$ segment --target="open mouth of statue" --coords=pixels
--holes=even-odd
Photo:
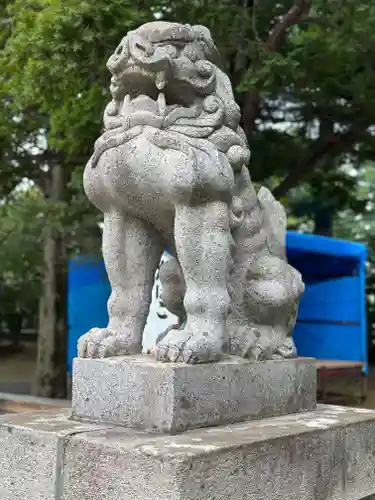
[[[153,101],[158,102],[162,99],[161,94],[163,95],[167,106],[177,105],[184,106],[189,106],[194,99],[194,91],[191,85],[187,82],[172,80],[174,81],[167,81],[166,76],[163,72],[156,72],[146,68],[137,65],[132,62],[125,67],[122,71],[112,76],[110,89],[113,96],[117,99],[122,100],[128,95],[133,102],[138,96],[147,96]]]
[[[147,111],[157,115],[164,116],[166,107],[165,96],[163,92],[159,91],[156,85],[155,73],[133,64],[129,64],[120,74],[112,77],[111,82],[111,92],[121,89],[122,95],[119,96],[123,102],[120,114],[124,116],[130,115],[139,111]]]
[[[129,65],[118,75],[112,76],[110,89],[113,95],[114,94],[122,93],[124,95],[129,94],[132,99],[142,94],[146,95],[155,100],[158,98],[159,91],[157,88],[155,78],[155,74],[135,65]]]
[[[125,95],[122,107],[120,114],[124,116],[128,116],[132,114],[136,113],[140,111],[146,111],[159,116],[165,116],[166,110],[166,105],[165,96],[163,92],[159,92],[159,93],[156,99],[154,99],[148,95],[142,94],[135,95],[127,94]]]

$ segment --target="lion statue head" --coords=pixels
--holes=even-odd
[[[150,125],[170,134],[173,139],[178,133],[178,141],[169,141],[169,145],[188,141],[190,147],[206,148],[208,142],[228,159],[234,170],[240,170],[250,157],[244,133],[239,126],[240,110],[234,99],[230,80],[220,68],[220,58],[208,29],[202,26],[181,25],[174,23],[156,21],[144,25],[126,35],[107,62],[107,66],[112,75],[110,89],[113,100],[108,104],[104,114],[104,124],[106,132],[96,144],[97,153],[93,159],[93,167],[99,155],[107,148],[119,145],[120,137],[130,137],[113,131],[129,130],[138,125]]]

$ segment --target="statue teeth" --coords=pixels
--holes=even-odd
[[[126,94],[124,98],[123,104],[122,106],[122,110],[121,110],[123,115],[127,115],[130,110],[131,105],[131,101],[130,94]]]
[[[160,92],[157,99],[159,115],[162,116],[164,116],[166,111],[166,105],[165,94],[162,92]]]
[[[157,89],[160,91],[164,89],[166,84],[166,77],[165,72],[161,71],[156,74],[156,79],[155,81]]]

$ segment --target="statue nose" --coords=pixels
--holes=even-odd
[[[125,56],[126,58],[129,54],[128,44],[128,40],[127,37],[124,37],[123,39],[116,49],[112,56],[114,59],[118,59]]]

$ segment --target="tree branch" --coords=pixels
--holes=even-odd
[[[270,33],[264,47],[267,52],[276,52],[280,51],[283,42],[289,28],[294,25],[299,24],[308,13],[311,7],[311,0],[295,0],[293,5],[274,27]],[[260,110],[260,94],[258,89],[253,88],[248,91],[245,101],[243,115],[244,130],[247,136],[249,143],[255,130],[255,124],[256,120],[259,116]],[[257,66],[256,62],[253,66],[252,71],[257,71]]]
[[[328,159],[351,148],[357,139],[367,128],[364,124],[358,124],[347,131],[339,134],[337,133],[324,138],[317,140],[301,161],[294,166],[283,180],[272,192],[277,200],[286,195],[289,189],[297,185],[301,180],[306,178],[313,170],[322,166],[326,163]]]
[[[252,137],[255,129],[255,124],[256,120],[259,116],[260,112],[260,94],[258,89],[253,88],[248,91],[245,101],[243,112],[243,127],[249,143],[250,143]]]
[[[289,28],[292,26],[300,23],[304,17],[309,11],[311,7],[311,0],[295,0],[294,4],[275,26],[271,32],[266,43],[265,49],[270,52],[278,52],[281,48],[282,43]]]

